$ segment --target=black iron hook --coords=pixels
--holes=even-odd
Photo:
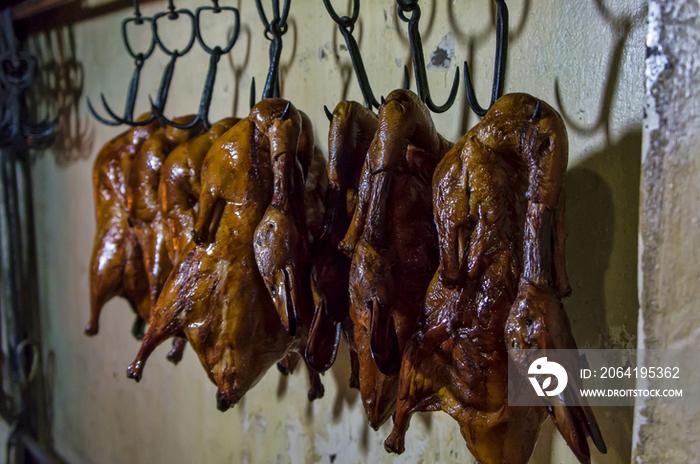
[[[168,0],[168,7],[167,11],[160,12],[154,15],[152,21],[152,26],[153,34],[156,43],[163,53],[171,57],[169,62],[164,71],[157,95],[155,105],[149,95],[149,99],[151,106],[152,116],[148,119],[148,123],[157,117],[164,124],[168,122],[163,116],[163,114],[169,93],[169,89],[177,60],[188,53],[193,47],[197,33],[197,27],[195,15],[189,9],[176,9],[173,0]],[[189,39],[185,46],[182,50],[175,49],[171,50],[167,47],[161,39],[158,33],[158,19],[166,17],[170,20],[177,20],[182,14],[190,19],[191,31]]]
[[[52,121],[44,120],[36,124],[29,122],[29,112],[26,106],[25,91],[31,86],[37,66],[37,61],[34,56],[18,48],[13,26],[10,10],[6,9],[0,13],[0,94],[0,108],[2,115],[2,119],[0,123],[0,146],[23,144],[28,144],[33,147],[42,148],[49,146],[52,142],[59,116]]]
[[[478,116],[483,117],[494,103],[503,95],[507,57],[508,41],[508,9],[505,0],[495,0],[498,8],[497,13],[497,37],[493,84],[490,105],[485,109],[478,103],[471,78],[468,63],[464,61],[464,71],[465,89],[468,102],[471,108]]]
[[[208,116],[212,98],[214,85],[217,71],[217,66],[221,56],[230,52],[237,40],[240,29],[240,15],[238,10],[233,7],[220,7],[217,0],[213,0],[214,6],[205,6],[197,8],[195,16],[195,27],[197,39],[202,49],[210,55],[209,65],[197,115],[190,123],[184,124],[179,124],[165,118],[162,114],[163,107],[158,105],[151,100],[152,110],[155,115],[165,124],[180,129],[188,129],[201,122],[207,131],[211,126]],[[230,39],[224,48],[216,46],[212,49],[205,42],[201,33],[201,13],[204,11],[211,11],[215,14],[225,11],[230,11],[234,17],[234,29]]]
[[[255,79],[253,76],[251,79],[250,92],[249,101],[251,110],[254,106],[256,101],[256,92]]]
[[[359,47],[355,39],[352,34],[354,30],[355,24],[359,16],[359,0],[353,0],[352,17],[344,16],[340,17],[335,11],[331,4],[330,0],[323,0],[324,6],[335,23],[338,24],[339,29],[345,40],[352,62],[359,85],[367,108],[379,108],[379,104],[372,91],[364,65]]]
[[[122,39],[128,54],[132,57],[135,66],[128,89],[124,112],[124,117],[119,117],[111,109],[107,103],[103,93],[101,93],[101,98],[104,108],[113,120],[106,119],[97,113],[91,103],[89,97],[87,100],[88,108],[93,117],[103,124],[111,126],[117,126],[123,124],[127,124],[132,126],[149,124],[153,120],[139,122],[135,121],[133,114],[138,91],[141,70],[146,59],[148,59],[154,51],[156,43],[156,35],[152,34],[151,42],[145,52],[141,52],[135,53],[129,43],[127,31],[128,24],[132,22],[137,25],[141,25],[146,22],[150,22],[153,26],[153,18],[146,18],[142,17],[138,7],[138,0],[134,0],[134,15],[123,20],[121,26]]]
[[[291,104],[292,103],[288,101],[283,112],[280,117],[280,118],[282,121],[286,121],[288,119],[290,112]]]
[[[428,82],[422,42],[419,30],[419,23],[421,11],[417,0],[397,0],[399,18],[403,21],[409,23],[408,32],[414,64],[414,71],[417,89],[417,93],[431,111],[438,113],[446,112],[452,105],[456,99],[459,82],[459,68],[457,68],[450,94],[446,102],[442,105],[436,105],[432,100]],[[409,18],[406,13],[411,13]]]
[[[288,30],[287,20],[289,15],[291,0],[285,0],[282,10],[280,10],[279,0],[272,0],[273,17],[273,21],[268,21],[267,17],[262,6],[261,0],[255,0],[258,13],[262,22],[265,27],[265,37],[271,41],[269,53],[270,64],[262,98],[271,98],[280,96],[279,70],[279,63],[283,46],[282,37]]]
[[[353,0],[352,16],[339,16],[333,7],[330,0],[323,0],[324,5],[328,13],[336,24],[338,24],[339,29],[345,40],[350,55],[357,80],[365,102],[365,106],[369,109],[373,108],[379,109],[380,105],[373,93],[371,88],[358,44],[353,35],[355,24],[359,16],[360,0]],[[404,66],[404,77],[403,88],[408,90],[410,83],[410,79],[407,66]],[[324,111],[329,120],[332,121],[332,113],[324,105]]]
[[[190,10],[183,8],[176,10],[172,0],[168,0],[168,11],[165,11],[157,13],[153,16],[152,21],[153,34],[156,42],[161,50],[166,54],[170,56],[176,55],[183,56],[190,51],[194,43],[197,33],[197,28],[195,15]],[[158,32],[158,20],[166,15],[169,20],[177,20],[181,15],[185,15],[190,19],[191,29],[191,34],[186,46],[180,51],[176,49],[172,51],[166,47],[160,38]]]

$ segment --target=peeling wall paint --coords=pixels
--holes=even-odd
[[[442,69],[446,70],[450,68],[451,63],[455,56],[455,38],[453,32],[448,32],[440,41],[434,51],[430,54],[430,58],[427,64],[427,69]]]
[[[285,379],[274,369],[232,410],[223,414],[215,410],[215,390],[190,349],[176,368],[165,361],[166,345],[155,351],[139,385],[126,379],[125,370],[140,345],[129,335],[132,319],[124,301],[112,300],[104,309],[101,333],[91,340],[81,333],[88,316],[88,265],[95,228],[90,172],[96,151],[120,130],[100,126],[86,114],[85,95],[96,101],[101,91],[117,108],[123,100],[132,68],[119,40],[119,22],[130,13],[126,10],[74,25],[75,55],[85,74],[83,97],[68,129],[73,145],[81,147],[77,156],[67,158],[61,149],[37,159],[34,169],[45,358],[50,360],[52,419],[56,447],[70,462],[111,464],[124,462],[233,463],[473,463],[455,422],[443,413],[416,415],[407,435],[407,452],[398,458],[384,453],[382,443],[391,425],[374,432],[366,424],[357,392],[347,389],[348,359],[343,350],[336,365],[324,378],[326,397],[312,404],[306,402],[307,379],[303,371]],[[565,303],[579,345],[586,348],[621,347],[636,343],[638,198],[644,93],[645,0],[551,0],[547,2],[509,0],[511,26],[506,92],[527,92],[544,99],[567,115],[570,144],[570,164],[566,182],[569,235],[567,255],[573,294]],[[294,0],[282,56],[282,93],[312,117],[321,148],[326,152],[327,123],[322,109],[346,98],[362,101],[343,40],[319,1]],[[491,88],[495,39],[489,0],[462,2],[424,1],[421,28],[426,56],[440,48],[450,59],[427,73],[435,102],[445,100],[456,68],[468,59],[478,95],[483,105]],[[231,55],[220,60],[210,120],[230,115],[245,116],[248,106],[248,88],[252,76],[262,83],[267,70],[268,50],[252,0],[221,0],[222,5],[239,6],[243,23],[239,40]],[[403,84],[403,64],[411,62],[405,24],[396,19],[393,0],[364,1],[356,33],[375,94],[384,95]],[[178,115],[196,111],[209,57],[197,48],[177,65],[166,114]],[[632,411],[626,407],[595,410],[611,451],[605,456],[594,453],[592,463],[629,463],[632,444]],[[467,111],[462,85],[454,108],[434,118],[437,129],[451,141],[457,141],[478,119]],[[575,459],[549,421],[543,426],[532,462],[574,464]],[[137,112],[147,110],[147,94],[154,94],[167,58],[157,51],[144,67]],[[207,37],[225,36],[229,28],[206,19]],[[165,1],[144,3],[145,16],[166,8]],[[178,0],[177,7],[203,6],[204,0]],[[44,56],[58,58],[54,31],[53,50],[44,50]],[[561,106],[556,98],[555,80],[560,88]]]

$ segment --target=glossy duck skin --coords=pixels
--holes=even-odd
[[[432,191],[430,182],[436,165],[451,145],[436,132],[428,110],[416,95],[406,89],[391,92],[380,109],[378,129],[369,150],[361,181],[359,200],[350,228],[340,245],[341,249],[352,252],[350,275],[350,313],[354,327],[354,339],[359,355],[361,396],[370,425],[377,430],[394,412],[398,369],[404,346],[413,332],[416,320],[421,313],[426,290],[438,264],[438,241],[432,216]]]
[[[387,450],[400,453],[404,448],[404,437],[412,412],[443,410],[457,420],[471,453],[482,464],[527,463],[546,412],[543,407],[507,407],[507,361],[506,321],[518,294],[520,276],[531,266],[523,237],[530,233],[547,236],[561,255],[556,257],[559,283],[555,285],[561,296],[568,291],[563,256],[565,230],[562,210],[553,212],[560,217],[555,228],[547,228],[531,220],[527,210],[534,204],[555,210],[562,200],[561,193],[568,156],[566,131],[560,116],[548,105],[528,95],[512,94],[500,98],[486,116],[443,159],[433,177],[435,221],[440,239],[440,267],[434,277],[426,298],[425,312],[402,360],[395,426],[385,444]]]
[[[271,125],[269,136],[271,145],[270,149],[274,179],[273,196],[270,204],[255,231],[253,241],[257,265],[262,277],[265,282],[283,324],[291,336],[297,335],[297,327],[304,325],[303,319],[310,317],[307,310],[310,305],[310,285],[306,280],[309,258],[304,201],[305,192],[301,165],[297,162],[296,152],[301,128],[298,114],[284,121],[278,120]]]
[[[527,355],[527,350],[577,349],[568,320],[560,299],[568,290],[568,285],[556,271],[555,263],[563,261],[552,241],[556,239],[557,229],[554,217],[561,211],[541,202],[530,202],[528,210],[528,225],[534,225],[526,228],[524,241],[525,269],[520,279],[518,295],[511,308],[506,325],[506,342],[509,353],[524,377],[528,375],[527,371],[533,359]],[[553,421],[567,443],[581,463],[590,463],[590,453],[587,438],[591,437],[599,452],[606,453],[607,449],[594,415],[585,398],[580,396],[579,387],[573,380],[560,395],[547,398],[548,410]],[[574,373],[582,366],[568,366]]]
[[[337,248],[347,231],[354,211],[362,170],[367,153],[378,126],[378,118],[374,113],[357,102],[346,101],[338,104],[334,110],[329,132],[329,154],[328,175],[329,183],[325,198],[325,212],[321,236],[313,245],[313,259],[312,278],[315,306],[314,319],[306,350],[306,356],[310,365],[319,372],[324,372],[332,366],[336,357],[342,328],[350,347],[352,371],[350,385],[359,389],[359,363],[354,345],[352,324],[349,313],[349,300],[347,292],[349,284],[350,259]]]
[[[150,224],[148,238],[154,245],[153,256],[158,258],[151,260],[154,264],[158,261],[165,264],[160,266],[161,272],[150,275],[158,294],[173,265],[183,258],[182,250],[186,249],[192,240],[198,196],[201,187],[200,182],[201,168],[204,158],[216,139],[233,126],[238,119],[226,118],[212,125],[209,131],[179,145],[168,154],[160,169],[160,180],[158,190],[158,200],[161,211]],[[186,343],[186,338],[178,337],[173,340],[173,348],[166,357],[175,364],[181,360]],[[165,260],[164,251],[166,251],[169,259]],[[152,159],[151,162],[157,163],[160,159]],[[147,195],[153,192],[149,190]]]
[[[309,244],[313,244],[319,237],[322,231],[323,221],[325,210],[324,200],[328,186],[328,178],[325,158],[320,148],[316,145],[313,130],[313,126],[309,118],[303,111],[298,111],[301,118],[301,130],[297,148],[296,157],[303,174],[304,196],[303,200],[307,235]]]
[[[209,131],[175,148],[167,157],[161,168],[159,190],[159,202],[166,224],[168,232],[168,253],[171,263],[176,264],[184,257],[182,251],[188,247],[191,241],[197,214],[197,203],[201,188],[200,176],[203,161],[207,153],[216,140],[240,120],[235,118],[225,118],[212,125]]]
[[[312,143],[313,151],[305,182],[304,207],[309,250],[317,242],[322,232],[325,209],[324,201],[328,185],[328,178],[325,158],[319,147],[313,143],[313,134],[311,126],[305,126],[304,120],[309,118],[301,111],[302,121],[302,131],[297,154],[304,153],[307,148],[312,148],[307,144]],[[319,371],[311,365],[307,356],[306,347],[308,343],[314,312],[314,298],[310,274],[311,258],[309,258],[304,276],[308,300],[307,314],[304,319],[304,329],[305,343],[299,351],[300,355],[304,360],[309,375],[310,387],[308,394],[309,401],[323,397],[324,388],[321,382]]]
[[[85,329],[85,334],[92,335],[98,334],[100,313],[105,303],[115,296],[121,296],[128,300],[137,317],[137,321],[148,319],[151,308],[146,275],[141,250],[134,233],[128,222],[128,212],[126,196],[127,181],[131,168],[133,159],[145,141],[159,129],[158,122],[140,127],[135,127],[111,140],[100,151],[94,163],[93,178],[97,227],[90,267],[90,281],[91,303],[90,319]]]
[[[300,340],[288,335],[276,311],[256,264],[253,246],[253,235],[272,198],[273,177],[270,156],[269,129],[282,114],[288,102],[280,99],[268,99],[260,102],[252,109],[250,115],[231,128],[216,141],[204,160],[201,177],[200,209],[194,232],[195,241],[167,280],[138,355],[127,371],[129,377],[140,379],[147,358],[160,343],[179,333],[185,334],[210,378],[218,386],[217,407],[224,411],[238,402],[243,395],[259,381],[267,370],[290,351],[299,349]],[[281,151],[293,151],[288,147]]]
[[[178,146],[184,143],[201,131],[201,125],[189,129],[183,130],[172,127],[162,127],[145,142],[134,158],[127,188],[127,198],[130,217],[139,243],[143,251],[145,265],[148,277],[151,307],[155,307],[160,291],[172,268],[172,264],[168,255],[168,228],[162,213],[158,195],[162,166],[170,152]],[[184,124],[191,122],[194,115],[175,119],[177,123]]]
[[[313,155],[305,183],[305,206],[306,226],[310,245],[313,245],[319,238],[323,231],[323,222],[326,208],[324,203],[328,186],[328,175],[326,171],[326,162],[323,154],[319,147],[315,145]]]
[[[313,129],[310,123],[304,124],[308,119],[303,113],[290,110],[287,120],[275,120],[269,130],[270,147],[274,179],[273,196],[270,204],[254,233],[254,248],[257,265],[281,320],[289,335],[300,339],[305,347],[313,315],[313,301],[311,292],[309,242],[314,238],[307,229],[307,216],[318,206],[315,202],[317,195],[311,193],[307,196],[307,185],[304,178],[305,171],[308,179],[313,174],[317,183],[325,170],[325,164],[317,159],[319,152],[314,144]],[[317,372],[308,368],[312,387],[308,394],[310,401],[323,396],[323,389]],[[281,371],[290,370],[284,366],[279,366]],[[302,161],[310,164],[304,169]],[[307,205],[307,198],[312,202]],[[319,167],[323,170],[317,173]]]

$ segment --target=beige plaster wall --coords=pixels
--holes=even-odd
[[[387,455],[381,445],[391,425],[375,433],[366,426],[357,392],[347,389],[348,361],[344,355],[325,377],[326,396],[312,405],[306,402],[307,379],[302,371],[285,380],[274,370],[232,410],[223,414],[215,410],[215,390],[190,350],[177,368],[165,361],[165,345],[153,354],[140,385],[126,379],[125,370],[140,346],[130,335],[132,318],[124,301],[112,300],[103,311],[101,333],[91,340],[81,333],[88,316],[88,267],[94,230],[91,167],[98,148],[121,130],[101,126],[89,117],[83,97],[77,109],[62,118],[65,132],[56,149],[36,159],[34,170],[45,360],[48,367],[55,446],[72,463],[166,462],[237,463],[472,462],[455,422],[443,413],[416,416],[408,433],[407,452],[399,457]],[[555,97],[555,83],[558,79],[568,123],[571,151],[567,177],[568,265],[574,293],[566,304],[580,347],[636,347],[637,312],[637,238],[643,87],[645,2],[641,0],[510,0],[511,37],[506,90],[531,93],[561,108]],[[293,0],[282,60],[283,94],[312,117],[321,148],[326,151],[327,124],[322,105],[332,107],[343,98],[361,99],[339,33],[318,0]],[[456,67],[469,57],[481,101],[488,100],[495,42],[490,0],[450,1],[423,1],[422,31],[427,59],[441,40],[456,45],[449,68],[428,71],[435,101],[443,102]],[[84,72],[82,94],[97,102],[101,91],[116,109],[121,107],[132,68],[119,39],[119,21],[130,13],[126,10],[35,38],[31,45],[42,52],[42,60],[75,58]],[[240,7],[243,27],[231,59],[221,59],[212,109],[212,120],[229,115],[246,116],[250,78],[255,75],[260,89],[266,73],[268,42],[264,40],[253,0],[222,0],[222,4]],[[410,56],[404,23],[397,23],[393,0],[364,0],[358,36],[375,94],[384,95],[401,84],[403,65]],[[178,63],[166,114],[177,115],[196,111],[207,65],[207,56],[198,48]],[[606,457],[594,453],[593,463],[629,463],[632,444],[632,410],[626,407],[596,411],[610,450]],[[532,463],[575,463],[575,459],[549,421],[543,428]],[[452,110],[434,118],[440,133],[455,142],[477,119],[466,111],[461,84],[459,98]],[[138,111],[147,109],[146,94],[154,93],[167,58],[157,51],[144,67]],[[227,25],[207,23],[207,36],[213,39],[227,35]],[[164,0],[145,4],[144,15],[166,8]],[[196,8],[203,0],[178,1],[176,5]]]

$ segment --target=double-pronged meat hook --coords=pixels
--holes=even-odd
[[[507,57],[508,39],[508,11],[505,0],[495,0],[497,7],[496,49],[493,84],[490,105],[486,108],[481,107],[477,100],[470,75],[468,63],[464,61],[464,71],[465,89],[468,102],[472,110],[479,116],[483,117],[494,103],[503,95]]]
[[[352,16],[351,17],[338,15],[331,4],[330,0],[323,0],[324,6],[335,23],[338,24],[339,29],[345,40],[352,62],[355,73],[365,102],[365,106],[369,109],[373,107],[378,109],[380,104],[373,94],[364,65],[359,47],[353,35],[355,24],[359,16],[360,0],[353,0]],[[408,88],[410,83],[407,67],[404,67],[404,88]],[[324,107],[325,112],[330,121],[332,116],[328,109]]]
[[[456,71],[450,94],[446,102],[442,105],[437,105],[432,101],[427,76],[426,66],[421,37],[419,30],[419,23],[421,11],[417,0],[397,0],[399,18],[403,21],[409,23],[408,32],[412,55],[414,63],[414,71],[418,95],[430,110],[436,113],[441,113],[447,111],[453,104],[457,95],[459,80],[459,67]],[[410,17],[406,15],[410,12]]]
[[[213,6],[205,6],[197,8],[195,18],[194,27],[197,39],[202,49],[210,55],[209,65],[197,115],[190,123],[184,124],[179,124],[169,120],[162,115],[163,108],[159,106],[151,101],[153,113],[165,124],[181,129],[185,129],[190,128],[201,122],[208,131],[211,126],[208,116],[209,112],[217,70],[217,66],[221,56],[230,52],[237,40],[240,28],[240,16],[238,10],[233,7],[221,7],[218,0],[213,0]],[[202,36],[201,19],[201,14],[205,11],[211,11],[215,14],[219,14],[223,11],[230,11],[234,17],[234,27],[232,35],[225,47],[217,46],[210,48],[205,42]]]
[[[291,0],[284,0],[283,8],[280,9],[280,0],[272,0],[273,17],[272,21],[268,21],[261,0],[255,0],[259,16],[265,28],[264,36],[271,41],[269,52],[270,63],[262,98],[280,97],[279,64],[283,45],[282,40],[282,36],[287,32],[288,28],[287,20],[289,15]],[[253,80],[251,87],[251,108],[255,100],[255,85]]]
[[[153,36],[160,50],[171,58],[163,73],[155,102],[155,104],[149,95],[151,106],[152,116],[148,118],[149,122],[157,117],[164,124],[171,123],[163,115],[175,66],[177,59],[187,54],[193,48],[197,30],[195,16],[190,10],[182,8],[177,10],[172,0],[168,0],[168,7],[166,11],[159,12],[153,16],[152,23]],[[182,50],[177,49],[171,50],[166,46],[160,37],[158,31],[158,20],[164,17],[173,21],[179,19],[181,15],[184,16],[190,20],[190,36],[188,41]]]
[[[156,35],[152,34],[151,40],[149,45],[145,52],[134,52],[128,40],[127,27],[132,22],[136,25],[141,25],[145,23],[151,23],[152,26],[155,18],[142,17],[138,5],[138,0],[134,0],[134,15],[123,20],[121,24],[122,39],[128,54],[133,58],[135,66],[129,86],[125,105],[124,116],[120,117],[113,112],[107,103],[103,93],[101,93],[101,98],[103,106],[112,119],[110,120],[101,116],[96,112],[91,103],[89,97],[87,100],[88,108],[93,117],[105,125],[114,126],[125,124],[132,126],[148,124],[153,120],[152,117],[147,121],[138,122],[134,120],[134,111],[138,90],[141,70],[144,64],[145,60],[151,56],[156,46]]]
[[[0,146],[21,145],[28,144],[33,147],[40,148],[46,147],[52,143],[58,118],[52,121],[45,120],[36,124],[29,122],[29,111],[26,106],[25,92],[32,84],[37,64],[36,58],[27,52],[19,50],[14,34],[10,8],[0,13],[0,91]]]

